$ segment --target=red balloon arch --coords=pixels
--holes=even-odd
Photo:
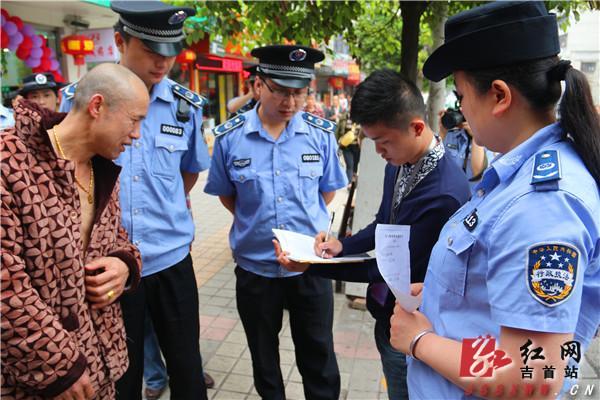
[[[60,65],[56,58],[54,50],[48,47],[46,39],[41,35],[36,34],[34,28],[30,25],[25,23],[17,16],[11,16],[5,9],[1,9],[1,32],[0,36],[2,49],[8,49],[16,54],[18,58],[24,61],[25,65],[32,69],[33,73],[44,72],[51,72],[57,82],[64,82],[60,69]]]

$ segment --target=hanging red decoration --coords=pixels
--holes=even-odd
[[[93,54],[94,50],[94,43],[92,39],[87,37],[83,35],[72,35],[64,37],[61,41],[61,48],[63,53],[72,55],[74,58],[74,63],[79,66],[85,64],[85,55]]]
[[[193,50],[187,49],[185,50],[184,50],[177,56],[176,61],[177,62],[181,64],[187,64],[192,63],[197,59],[196,54]]]
[[[193,64],[197,57],[195,52],[193,50],[187,49],[181,52],[176,58],[176,62],[180,64],[181,64],[181,68],[183,71],[187,71],[192,64]]]

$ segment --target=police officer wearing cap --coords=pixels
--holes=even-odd
[[[184,198],[195,183],[199,172],[209,167],[210,159],[201,131],[203,98],[166,77],[182,47],[184,19],[196,13],[192,8],[174,7],[158,1],[112,1],[111,8],[120,15],[115,28],[115,42],[121,54],[121,64],[136,73],[146,85],[150,94],[150,104],[148,114],[141,127],[141,138],[132,143],[116,162],[122,165],[120,198],[122,210],[122,221],[131,241],[138,247],[142,255],[142,278],[138,290],[120,299],[128,338],[129,369],[117,384],[118,398],[127,400],[141,398],[144,351],[144,327],[146,317],[152,320],[169,373],[171,397],[179,399],[199,399],[206,398],[199,344],[199,308],[196,282],[189,250],[194,236],[194,224]],[[77,89],[74,84],[64,89],[63,111],[70,108],[73,92]],[[125,117],[116,113],[115,118]],[[125,116],[128,110],[120,110]]]
[[[61,85],[55,81],[55,79],[52,73],[37,73],[26,76],[23,80],[23,85],[19,92],[19,95],[32,102],[55,112],[58,104],[58,91],[61,87]]]
[[[579,362],[600,323],[600,122],[591,102],[591,91],[584,75],[556,56],[560,51],[556,16],[548,13],[542,2],[509,2],[499,1],[471,9],[447,19],[445,43],[430,56],[423,68],[424,75],[435,82],[453,73],[463,113],[477,142],[500,154],[485,172],[472,197],[445,225],[433,250],[422,290],[423,302],[419,312],[409,313],[397,306],[391,321],[391,344],[409,356],[408,385],[410,399],[449,399],[483,397],[532,397],[557,398],[575,382]],[[560,119],[556,120],[556,106],[560,97]],[[561,99],[561,81],[565,81],[565,91]]]
[[[281,328],[284,303],[288,306],[298,368],[303,378],[304,394],[307,399],[339,399],[340,377],[333,346],[332,328],[333,318],[333,299],[331,282],[315,276],[289,272],[277,263],[271,240],[273,227],[313,235],[327,228],[329,219],[326,205],[333,199],[336,190],[344,187],[347,181],[337,155],[334,123],[302,111],[310,82],[314,76],[314,64],[324,59],[323,53],[311,48],[299,46],[267,46],[254,49],[251,54],[259,59],[257,88],[260,98],[258,104],[250,111],[240,115],[215,128],[216,142],[205,192],[219,196],[221,201],[235,216],[230,233],[230,243],[235,261],[237,307],[245,330],[252,358],[255,388],[264,399],[285,399],[284,386],[279,362],[278,335]]]

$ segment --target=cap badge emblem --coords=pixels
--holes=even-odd
[[[303,61],[306,59],[307,53],[305,50],[301,49],[297,49],[290,52],[289,57],[290,61],[299,62],[299,61]]]
[[[38,74],[35,76],[35,80],[38,85],[42,85],[47,83],[47,77],[43,74]]]
[[[169,16],[168,22],[171,26],[172,25],[178,24],[182,22],[187,18],[187,14],[183,11],[182,10],[175,12],[170,18]]]

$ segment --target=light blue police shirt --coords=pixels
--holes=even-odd
[[[253,109],[241,115],[246,119],[242,125],[218,137],[215,143],[212,162],[205,190],[209,194],[221,196],[235,196],[235,210],[234,221],[229,235],[230,243],[236,263],[245,270],[267,277],[285,277],[299,275],[286,270],[277,263],[272,242],[272,228],[284,229],[311,235],[327,230],[329,217],[324,200],[320,192],[331,192],[343,187],[348,183],[337,156],[337,144],[333,134],[309,124],[303,118],[303,112],[295,113],[278,139],[273,139],[264,129],[257,113],[260,103]]]
[[[129,235],[129,239],[138,247],[142,255],[142,276],[147,276],[161,271],[181,261],[189,252],[195,229],[191,214],[187,208],[181,171],[197,173],[208,168],[210,164],[210,158],[202,133],[202,108],[190,105],[190,118],[188,122],[179,122],[176,117],[178,99],[173,93],[174,81],[165,78],[151,89],[148,113],[141,126],[141,138],[132,142],[115,162],[123,168],[120,175],[120,200],[122,212],[122,222]],[[60,111],[68,111],[71,107],[71,100],[63,96]]]
[[[9,128],[15,125],[15,121],[14,117],[13,110],[10,109],[0,104],[0,129],[4,129]]]
[[[448,131],[443,140],[446,155],[451,159],[462,169],[466,167],[465,173],[472,193],[475,187],[480,181],[479,179],[474,181],[470,180],[473,178],[473,172],[471,164],[471,142],[468,135],[464,129],[453,129]],[[486,149],[484,149],[488,164],[489,166],[495,157],[494,153]],[[465,158],[467,151],[467,147],[469,147],[469,153],[465,164]]]
[[[422,312],[429,318],[436,334],[459,341],[489,334],[498,340],[501,326],[541,332],[566,333],[575,332],[575,340],[580,341],[583,350],[587,347],[600,322],[600,197],[598,186],[569,141],[562,139],[562,131],[557,123],[542,129],[516,148],[496,160],[486,172],[473,197],[445,225],[432,252],[424,285]],[[421,361],[409,359],[408,384],[411,399],[450,399],[465,398],[464,392]],[[557,190],[536,190],[536,185],[531,184],[536,154],[544,150],[558,150],[561,177]],[[553,165],[535,164],[539,172]],[[539,280],[543,276],[561,278]],[[544,373],[535,369],[534,374]]]

